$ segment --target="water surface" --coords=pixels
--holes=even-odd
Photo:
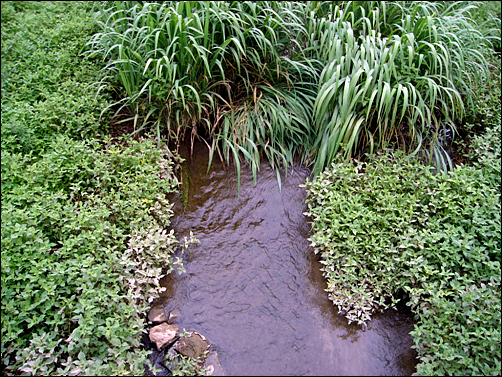
[[[252,174],[243,167],[240,197],[237,192],[237,174],[232,170],[227,171],[216,161],[207,175],[207,148],[196,143],[192,160],[188,161],[192,184],[186,209],[179,203],[174,207],[176,215],[172,223],[179,239],[188,236],[190,229],[201,242],[185,258],[186,274],[171,274],[160,283],[168,288],[162,298],[170,309],[176,309],[179,315],[178,324],[181,328],[197,330],[205,335],[212,341],[227,375],[409,375],[415,372],[416,356],[409,333],[413,328],[413,315],[405,308],[375,315],[365,331],[355,324],[347,325],[347,320],[339,315],[324,291],[326,284],[320,270],[321,266],[307,240],[310,234],[310,227],[303,213],[305,193],[298,185],[304,183],[309,171],[298,166],[288,170],[287,178],[283,176],[281,192],[274,172],[265,162],[261,165],[256,184],[252,188]]]

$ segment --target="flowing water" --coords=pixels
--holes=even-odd
[[[303,213],[305,190],[297,185],[304,183],[309,171],[298,166],[288,170],[287,178],[283,177],[281,192],[278,186],[275,173],[265,162],[261,165],[256,184],[253,189],[251,173],[243,167],[240,197],[237,191],[237,174],[232,170],[227,171],[216,161],[207,175],[207,147],[196,144],[192,159],[188,161],[191,180],[188,205],[176,204],[173,225],[179,239],[192,233],[201,241],[190,254],[184,254],[186,273],[180,275],[172,274],[160,281],[167,289],[161,300],[180,314],[177,323],[181,328],[198,331],[207,336],[217,351],[226,375],[410,375],[415,371],[416,353],[411,349],[412,339],[409,333],[413,327],[412,314],[405,308],[375,315],[365,331],[355,324],[347,325],[347,319],[339,315],[324,291],[326,284],[320,270],[321,266],[307,240],[311,229]]]

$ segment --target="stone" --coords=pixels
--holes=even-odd
[[[211,344],[203,335],[195,331],[188,331],[185,336],[180,338],[173,347],[181,354],[193,358],[197,358],[205,356],[206,352]]]
[[[212,376],[224,376],[225,374],[218,355],[216,351],[212,349],[209,353],[205,362],[205,366],[208,370],[208,374]]]
[[[174,323],[174,322],[178,317],[178,313],[175,311],[173,310],[169,312],[167,322],[170,324]]]
[[[148,319],[155,324],[159,324],[167,321],[166,315],[165,314],[164,307],[159,305],[155,305],[153,306],[152,306],[148,314]]]
[[[169,345],[175,341],[179,334],[179,328],[175,326],[166,323],[162,323],[159,325],[155,326],[150,329],[149,336],[151,341],[154,342],[159,350]]]
[[[175,347],[171,347],[167,349],[166,354],[167,355],[172,356],[170,357],[174,357],[178,355],[179,355],[177,351],[173,348]]]

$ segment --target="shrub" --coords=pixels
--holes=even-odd
[[[183,271],[181,259],[172,255],[180,249],[172,231],[166,231],[172,212],[165,195],[176,188],[177,182],[173,173],[174,163],[149,141],[133,142],[127,148],[107,143],[101,149],[98,143],[80,142],[60,136],[48,147],[49,151],[35,161],[29,157],[2,152],[2,361],[9,372],[18,370],[31,374],[86,374],[91,375],[142,374],[145,351],[141,350],[140,337],[143,327],[143,317],[149,302],[160,293],[158,279],[175,269]],[[181,244],[183,250],[195,240],[191,239]]]
[[[354,165],[343,163],[334,164],[323,172],[312,182],[307,181],[308,195],[307,201],[309,210],[306,215],[312,217],[313,229],[311,241],[316,253],[320,254],[324,273],[328,281],[328,295],[341,312],[345,312],[349,322],[356,321],[361,324],[370,319],[373,310],[390,307],[397,301],[393,296],[403,285],[400,275],[394,272],[403,270],[401,254],[409,245],[409,237],[414,234],[413,222],[419,222],[421,196],[434,178],[431,169],[411,161],[407,161],[398,153],[401,157],[396,164],[393,157],[387,154],[368,164],[358,163]]]
[[[399,153],[388,152],[370,160],[366,163],[334,164],[323,172],[312,182],[307,181],[308,193],[308,216],[312,217],[313,234],[310,239],[316,253],[320,254],[324,274],[328,282],[328,296],[349,319],[362,324],[369,319],[373,311],[391,307],[404,296],[417,316],[417,323],[413,332],[416,347],[421,361],[417,367],[417,374],[500,374],[500,268],[501,264],[500,139],[500,125],[485,138],[478,137],[475,145],[483,145],[484,152],[478,147],[475,151],[480,162],[475,166],[461,166],[446,174],[435,175],[429,168],[405,158]]]

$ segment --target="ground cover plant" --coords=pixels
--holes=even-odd
[[[140,337],[148,304],[159,294],[158,279],[175,268],[183,269],[181,260],[173,256],[179,245],[172,232],[166,231],[172,211],[165,194],[173,191],[177,184],[173,174],[173,163],[163,157],[163,152],[147,142],[134,142],[127,149],[108,144],[104,150],[95,145],[60,136],[47,148],[52,150],[36,161],[26,156],[2,153],[2,354],[5,365],[30,374],[142,374],[145,352],[141,350]]]
[[[3,2],[2,7],[2,56],[2,126],[1,133],[2,149],[19,153],[39,154],[56,134],[64,133],[73,137],[87,137],[95,135],[99,130],[99,119],[102,104],[106,106],[108,100],[105,95],[95,96],[95,91],[89,88],[89,84],[99,79],[99,64],[95,61],[82,59],[79,55],[87,41],[96,29],[96,25],[89,16],[90,5],[74,7],[67,3],[38,5],[28,2]],[[77,14],[79,10],[88,16]]]
[[[493,92],[480,100],[477,105],[484,122],[470,127],[485,127],[484,133],[472,137],[468,155],[470,164],[458,166],[446,174],[435,174],[432,167],[428,167],[395,151],[386,151],[364,163],[334,164],[321,173],[313,182],[308,182],[308,213],[313,225],[312,245],[321,258],[329,297],[349,320],[362,324],[370,320],[372,312],[393,306],[403,298],[415,313],[417,322],[412,333],[420,361],[417,367],[417,375],[501,375],[501,359],[500,275],[501,267],[501,134],[500,65],[494,77],[497,81]]]
[[[84,2],[2,2],[2,102],[1,199],[2,203],[1,240],[1,332],[2,374],[55,375],[142,375],[147,357],[140,340],[144,327],[144,317],[150,301],[159,294],[158,279],[172,270],[184,270],[178,254],[196,240],[190,239],[179,242],[167,228],[173,211],[165,196],[179,185],[173,170],[179,162],[168,150],[158,148],[149,140],[131,141],[125,146],[109,138],[93,139],[100,132],[106,132],[106,116],[100,119],[100,114],[109,102],[107,93],[98,94],[88,86],[99,78],[100,65],[79,55],[95,29],[91,14],[92,4]]]

